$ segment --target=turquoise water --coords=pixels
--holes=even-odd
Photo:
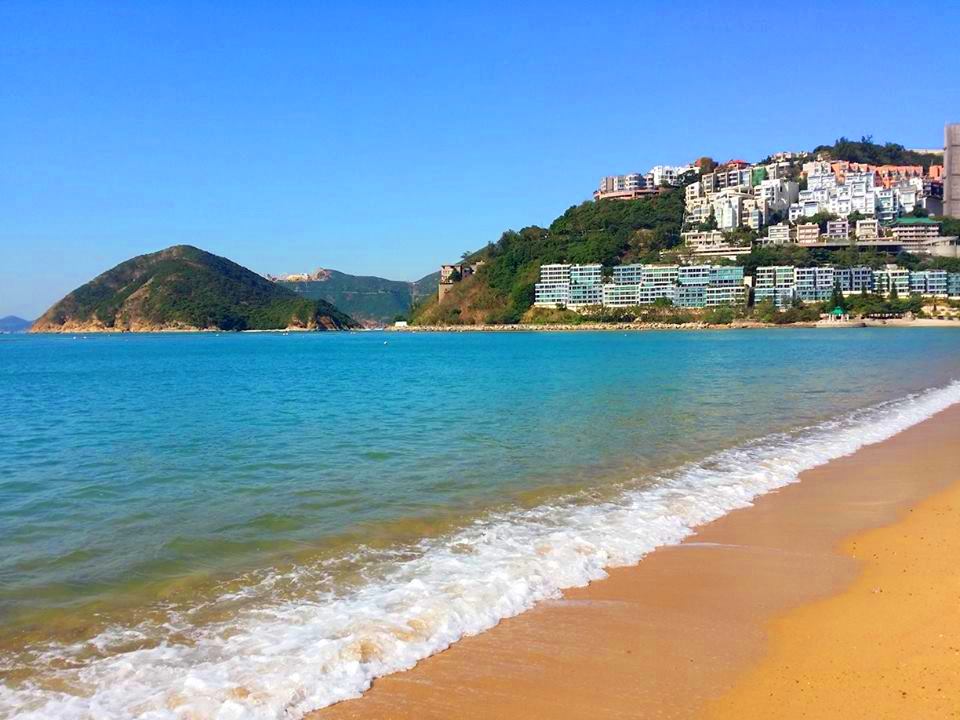
[[[0,693],[0,713],[93,717],[71,693],[52,695],[34,679],[50,672],[50,648],[74,643],[64,654],[88,674],[76,697],[97,697],[104,717],[128,717],[155,689],[147,678],[124,695],[108,689],[109,661],[127,652],[141,658],[177,637],[184,654],[157,660],[173,674],[193,670],[215,624],[246,623],[254,645],[263,614],[298,618],[297,653],[358,635],[350,622],[373,607],[392,622],[410,608],[390,605],[401,588],[423,585],[441,563],[451,562],[447,578],[460,577],[454,596],[479,608],[468,573],[512,573],[508,591],[483,599],[485,626],[536,601],[538,594],[512,595],[535,585],[516,553],[485,556],[476,543],[504,552],[514,529],[535,522],[557,548],[567,524],[623,510],[621,492],[668,487],[677,470],[699,462],[705,488],[712,466],[730,461],[726,451],[801,433],[837,417],[867,423],[852,412],[949,384],[960,375],[960,333],[951,329],[879,329],[613,333],[392,334],[388,333],[69,336],[0,336],[0,623],[3,627],[1,670],[10,674]],[[283,717],[358,691],[329,657],[315,681],[326,694],[275,686],[298,697],[243,710],[235,717]],[[439,624],[414,659],[459,636],[438,605],[428,615]],[[225,702],[209,682],[190,709],[201,717],[217,717]],[[591,559],[586,579],[620,556],[643,555],[637,548],[607,548]],[[368,677],[391,670],[395,649],[379,641]],[[549,589],[582,582],[559,560]],[[337,618],[303,615],[307,606],[321,614],[337,606]],[[291,652],[271,658],[279,677]],[[663,525],[650,500],[650,528]],[[538,567],[536,583],[550,573]]]

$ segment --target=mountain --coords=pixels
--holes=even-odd
[[[436,294],[439,280],[439,273],[433,273],[415,282],[397,281],[371,276],[356,276],[329,269],[319,269],[313,273],[289,275],[272,278],[279,285],[307,298],[321,300],[331,303],[364,324],[369,325],[381,325],[390,323],[399,316],[405,317],[409,315],[412,305],[423,298]]]
[[[0,333],[11,333],[24,332],[29,329],[32,323],[29,321],[16,316],[7,316],[0,319]]]
[[[659,252],[680,245],[684,206],[684,188],[677,187],[645,199],[588,201],[570,208],[547,228],[532,226],[520,230],[504,232],[498,242],[466,258],[467,263],[483,262],[477,272],[452,285],[441,303],[434,296],[414,309],[412,320],[416,324],[442,324],[516,323],[532,305],[540,265],[552,263],[601,263],[606,266],[627,262],[659,262]]]
[[[229,260],[188,245],[177,245],[155,253],[139,256],[122,263],[72,292],[48,310],[32,327],[31,332],[161,331],[166,330],[264,330],[288,328],[326,330],[342,329],[356,326],[355,321],[328,303],[304,298]]]

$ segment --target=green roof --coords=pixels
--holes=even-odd
[[[902,217],[895,220],[895,224],[906,225],[931,225],[938,224],[940,223],[927,217]]]
[[[834,308],[830,313],[836,316],[841,316],[845,314],[845,312],[840,306]]]

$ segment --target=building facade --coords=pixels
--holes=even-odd
[[[943,214],[949,217],[960,218],[960,124],[948,124],[945,128],[945,159],[943,173]]]
[[[535,286],[535,306],[549,308],[568,308],[577,311],[591,306],[618,307],[629,307],[652,304],[660,300],[667,300],[677,306],[685,308],[701,308],[729,304],[746,304],[748,290],[744,284],[744,268],[735,266],[691,265],[686,266],[629,264],[612,267],[611,282],[603,282],[603,269],[599,264],[579,265],[541,265],[540,281]]]

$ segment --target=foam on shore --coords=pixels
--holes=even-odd
[[[795,481],[803,471],[888,438],[960,401],[960,382],[952,384],[856,412],[793,433],[772,435],[713,455],[670,474],[631,483],[612,501],[588,503],[582,497],[492,516],[447,537],[423,541],[403,557],[391,561],[388,572],[342,594],[298,592],[298,600],[259,606],[220,624],[192,627],[186,617],[176,628],[114,628],[89,642],[100,649],[93,660],[81,660],[87,647],[48,647],[40,658],[49,663],[63,657],[75,659],[65,669],[45,674],[46,681],[0,686],[0,717],[39,718],[216,718],[220,720],[299,718],[306,712],[362,693],[375,677],[405,669],[465,636],[480,632],[546,598],[557,597],[563,589],[603,578],[607,567],[632,565],[658,546],[679,543],[697,526],[749,504],[757,496]],[[109,652],[110,648],[157,632],[186,638],[136,650]],[[315,569],[305,568],[290,579],[310,587]]]

